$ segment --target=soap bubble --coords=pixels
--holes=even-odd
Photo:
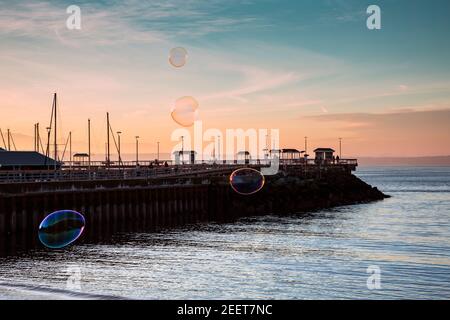
[[[177,100],[171,110],[171,115],[174,121],[180,125],[186,127],[191,127],[198,118],[198,102],[192,97],[187,96],[181,98]]]
[[[170,52],[169,57],[169,61],[171,65],[177,68],[181,68],[182,67],[186,64],[188,55],[187,50],[181,47],[176,47],[178,48],[173,48]]]
[[[230,184],[233,190],[238,193],[244,195],[248,195],[256,193],[262,189],[265,183],[265,179],[263,174],[257,170],[249,168],[244,168],[234,171],[230,176]]]
[[[77,240],[81,235],[85,227],[85,219],[80,213],[69,210],[63,210],[50,213],[41,223],[39,227],[38,236],[42,244],[49,248],[56,249],[65,247]]]

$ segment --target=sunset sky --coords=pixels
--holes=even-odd
[[[303,149],[303,136],[308,136],[310,147],[338,147],[338,138],[343,137],[344,156],[417,156],[450,155],[450,2],[446,0],[346,1],[252,0],[78,1],[0,1],[0,129],[10,128],[19,149],[33,149],[33,124],[40,121],[42,130],[48,125],[53,91],[60,96],[61,140],[71,129],[74,137],[75,151],[86,151],[87,119],[92,118],[95,153],[104,151],[106,111],[110,111],[113,130],[123,132],[123,153],[134,153],[134,136],[140,135],[142,153],[156,152],[156,142],[161,141],[162,152],[169,152],[176,143],[170,141],[171,134],[178,126],[170,117],[170,108],[179,97],[192,96],[198,100],[200,118],[206,128],[280,129],[281,146]],[[82,30],[66,29],[66,8],[73,3],[81,7]],[[371,4],[380,5],[382,12],[382,30],[368,30],[366,9]],[[175,47],[184,47],[190,55],[184,68],[174,68],[168,62],[169,51]]]

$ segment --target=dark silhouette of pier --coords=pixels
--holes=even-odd
[[[48,214],[60,210],[73,210],[82,213],[86,220],[86,229],[80,241],[93,241],[100,237],[105,237],[121,230],[155,230],[163,228],[171,228],[201,222],[215,222],[232,221],[244,216],[274,213],[281,211],[297,210],[296,204],[285,208],[283,203],[277,203],[280,194],[294,199],[297,195],[295,183],[292,190],[277,186],[271,186],[271,181],[286,177],[294,177],[300,181],[316,181],[331,173],[344,177],[355,177],[350,173],[357,165],[355,160],[343,161],[339,163],[292,163],[280,161],[280,173],[274,177],[266,176],[267,186],[255,195],[246,196],[240,195],[233,191],[229,183],[230,174],[235,170],[246,167],[260,170],[263,164],[203,164],[155,166],[93,166],[89,169],[65,166],[58,170],[28,170],[0,171],[0,252],[12,251],[16,244],[21,243],[27,248],[39,245],[37,238],[39,224]],[[302,205],[309,203],[306,208],[314,208],[314,203],[302,201]]]

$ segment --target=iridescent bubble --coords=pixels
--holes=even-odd
[[[171,110],[171,115],[174,121],[180,125],[186,127],[191,127],[198,118],[198,108],[199,104],[194,98],[187,96],[181,98],[177,100]]]
[[[50,213],[41,223],[39,227],[38,236],[42,244],[49,248],[56,249],[65,247],[77,240],[81,235],[85,227],[85,219],[80,213],[69,210],[63,210]]]
[[[253,194],[259,191],[264,187],[265,181],[264,175],[263,175],[257,170],[249,168],[243,168],[235,171],[230,175],[230,184],[233,190],[238,193],[244,195],[248,195]]]
[[[169,57],[169,61],[171,65],[177,68],[183,67],[186,64],[188,55],[187,50],[181,47],[176,47],[178,48],[173,48],[170,52]]]

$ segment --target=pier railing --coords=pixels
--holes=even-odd
[[[175,166],[152,168],[141,167],[118,169],[117,168],[82,170],[73,169],[51,170],[26,170],[0,171],[0,183],[40,182],[51,181],[70,181],[93,180],[116,180],[143,179],[185,176],[218,174],[224,170],[231,171],[239,166],[229,166],[225,168],[221,167],[209,167],[196,165],[194,166]]]
[[[167,163],[167,166],[161,164],[156,166],[149,161],[145,161],[139,162],[139,165],[120,165],[110,162],[108,166],[101,163],[93,163],[89,166],[85,165],[65,164],[61,169],[53,170],[0,170],[0,184],[13,183],[62,181],[103,180],[152,179],[178,177],[189,177],[198,176],[202,177],[226,175],[239,168],[246,167],[258,169],[271,165],[267,160],[253,160],[235,162],[217,161],[213,163],[199,162],[195,164],[185,164],[175,165]],[[305,161],[302,159],[284,159],[279,162],[280,170],[293,170],[316,171],[332,169],[355,170],[357,163],[357,159],[343,159],[336,161],[319,161],[312,159]]]
[[[106,168],[135,168],[136,166],[143,167],[162,167],[166,162],[169,167],[177,164],[172,160],[160,160],[159,162],[146,160],[137,162],[135,161],[108,161],[110,162],[102,161],[92,161],[90,164],[86,161],[66,161],[62,163],[64,168],[84,169],[93,168],[91,169]],[[220,165],[246,164],[255,165],[270,165],[271,161],[270,159],[245,159],[243,160],[197,160],[193,163],[187,160],[179,163],[183,165],[190,165],[194,164],[199,165],[211,165],[215,164]],[[302,158],[298,159],[280,159],[279,164],[290,164],[315,165],[319,164],[326,165],[357,165],[357,159],[320,160],[314,159],[307,159]],[[48,169],[52,169],[51,165]]]

